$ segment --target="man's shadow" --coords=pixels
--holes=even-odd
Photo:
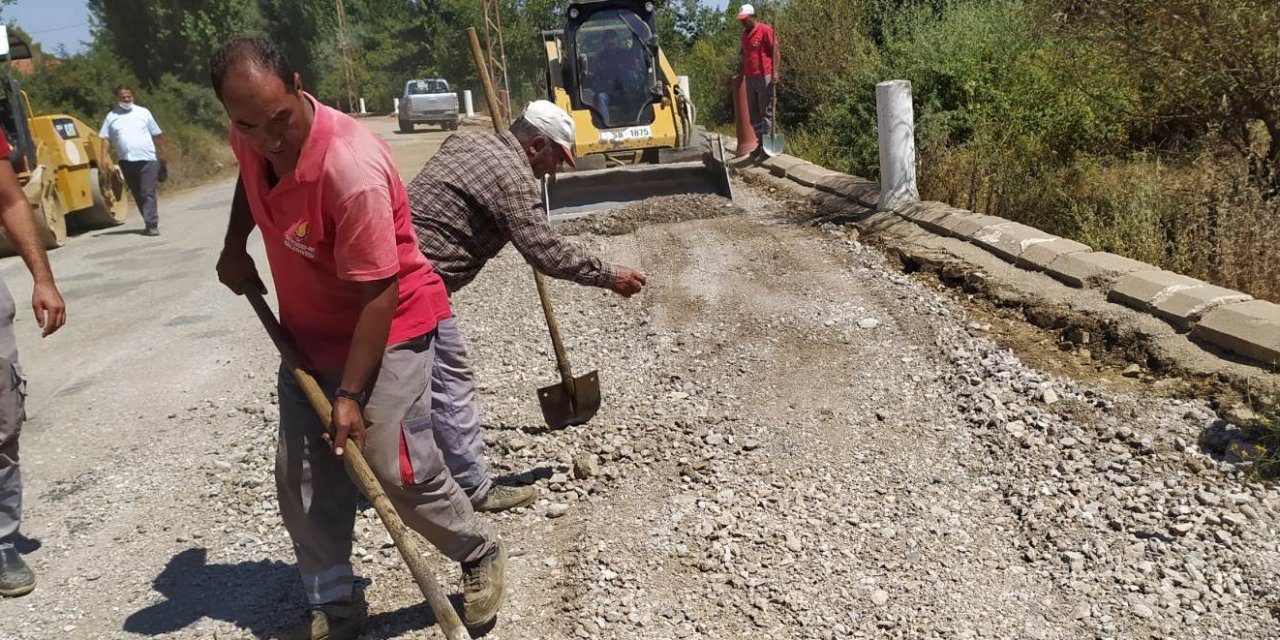
[[[192,548],[177,554],[153,582],[154,589],[164,596],[166,600],[129,615],[123,626],[124,631],[145,636],[160,636],[176,632],[206,618],[227,621],[259,638],[266,638],[283,627],[300,620],[306,605],[301,596],[304,592],[294,564],[272,561],[245,562],[233,565],[208,565],[206,548]],[[363,637],[378,640],[397,637],[412,630],[428,629],[435,625],[435,618],[426,604],[422,603],[401,610],[381,613],[370,617],[363,626]],[[449,597],[456,610],[461,611],[461,596],[454,594]],[[473,637],[481,637],[493,628],[491,624],[488,628],[472,630]],[[359,581],[357,589],[367,587],[367,581]]]
[[[208,565],[206,548],[192,548],[177,554],[154,581],[153,586],[166,600],[134,613],[127,618],[123,627],[125,631],[148,636],[158,636],[178,631],[204,618],[210,618],[228,621],[258,637],[266,637],[285,621],[282,614],[303,609],[301,581],[293,564],[274,561],[245,562],[232,565]]]

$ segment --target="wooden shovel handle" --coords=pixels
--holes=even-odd
[[[448,640],[469,640],[470,636],[427,565],[424,551],[406,527],[368,464],[354,439],[346,441],[343,457],[348,472],[372,504],[432,610],[438,625]],[[302,368],[296,351],[255,283],[245,283],[245,294],[282,357],[284,363],[303,391],[326,431],[332,435],[332,404],[314,377]]]

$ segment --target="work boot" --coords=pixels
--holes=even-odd
[[[11,546],[0,547],[0,596],[9,597],[16,597],[26,595],[35,589],[35,576],[18,552]]]
[[[468,628],[484,627],[494,621],[505,599],[505,572],[507,561],[506,549],[500,540],[491,552],[476,562],[462,563],[464,608],[463,622]]]
[[[354,603],[334,603],[317,606],[307,611],[307,619],[295,626],[280,632],[277,637],[281,640],[353,640],[358,637],[361,626],[367,616],[367,609],[363,602],[358,601]]]
[[[475,505],[474,511],[495,513],[526,506],[533,502],[538,496],[537,488],[533,486],[516,487],[512,486],[495,485],[482,500]]]

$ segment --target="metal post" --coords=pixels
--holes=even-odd
[[[466,117],[474,117],[475,115],[472,92],[471,90],[463,90],[463,98],[465,113]]]
[[[914,119],[910,81],[905,80],[895,80],[878,83],[876,87],[876,97],[878,120],[879,154],[881,173],[879,210],[891,209],[919,199],[916,178],[914,135]]]

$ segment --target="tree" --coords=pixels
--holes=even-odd
[[[187,83],[208,84],[207,61],[210,54],[225,40],[235,35],[260,29],[264,24],[256,0],[221,0],[214,2],[199,0],[88,0],[95,41],[105,43],[128,64],[144,86],[155,86],[165,74],[170,74]]]
[[[1270,199],[1280,195],[1280,40],[1280,4],[1272,0],[1130,0],[1123,2],[1075,1],[1050,3],[1071,34],[1096,42],[1112,53],[1112,63],[1130,68],[1142,80],[1151,101],[1158,105],[1158,128],[1177,123],[1194,129],[1215,130],[1247,160],[1251,177]]]

